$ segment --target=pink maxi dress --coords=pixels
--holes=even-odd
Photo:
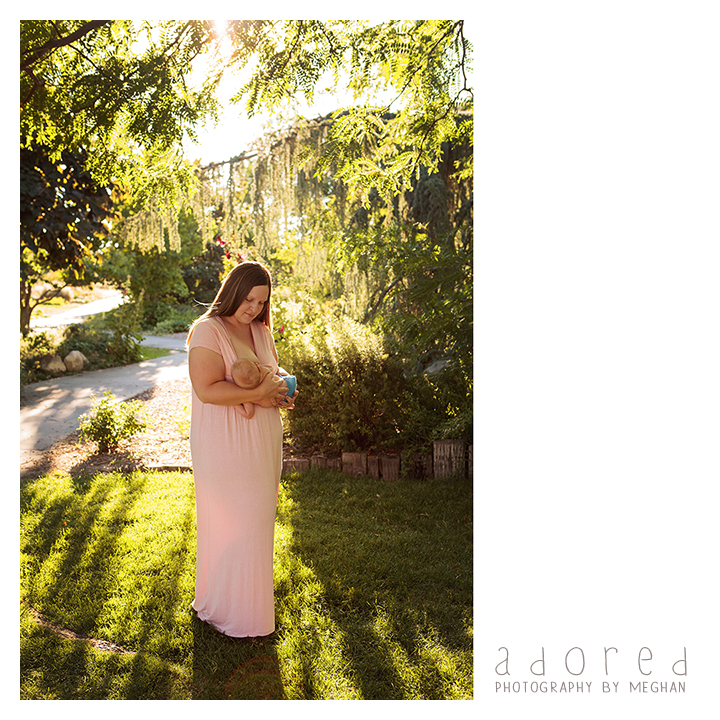
[[[193,605],[200,619],[208,622],[226,635],[234,637],[254,637],[268,635],[275,630],[273,579],[274,524],[282,463],[282,422],[279,409],[256,406],[254,418],[247,420],[233,407],[201,403],[193,389],[190,439],[196,496],[197,532],[196,583]],[[205,347],[221,355],[225,363],[225,379],[232,382],[230,371],[237,355],[223,323],[219,318],[208,318],[197,324],[188,344],[188,352],[195,347]],[[278,370],[277,354],[271,332],[262,322],[251,322],[251,330],[256,358],[258,362]]]

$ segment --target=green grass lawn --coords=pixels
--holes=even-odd
[[[470,482],[388,482],[316,470],[282,476],[275,546],[276,632],[264,639],[230,639],[197,619],[192,610],[195,550],[195,512],[191,473],[104,474],[78,480],[56,474],[21,483],[21,699],[460,699],[472,697],[472,490]],[[83,636],[109,641],[130,652],[101,651],[80,639],[69,639],[36,623],[30,607],[55,624]]]
[[[149,346],[140,346],[141,360],[145,360],[152,359],[169,355],[170,351],[169,349],[153,347]]]

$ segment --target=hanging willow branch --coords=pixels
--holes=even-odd
[[[122,233],[125,243],[131,247],[136,247],[141,250],[146,251],[154,247],[164,250],[166,245],[164,241],[166,232],[168,237],[170,250],[179,251],[181,247],[181,240],[178,230],[177,216],[167,211],[162,212],[153,202],[145,211],[124,220]]]
[[[401,246],[419,231],[431,238],[451,226],[467,225],[462,209],[472,204],[472,178],[458,172],[458,167],[472,155],[471,134],[447,145],[436,173],[422,168],[415,186],[395,196],[390,202],[375,191],[365,203],[343,182],[332,159],[318,161],[327,146],[334,123],[346,116],[343,112],[297,123],[259,138],[252,147],[223,161],[196,167],[197,188],[189,202],[205,245],[221,238],[227,248],[279,267],[284,261],[309,289],[344,299],[346,312],[360,320],[370,321],[403,285],[403,272],[391,266],[385,246]],[[165,213],[147,211],[143,220],[136,220],[128,235],[133,242],[159,245],[167,228],[172,243],[177,237],[177,223]],[[472,117],[466,113],[456,113],[455,122],[472,123]],[[465,229],[458,235],[447,235],[451,246],[466,235]],[[367,249],[367,243],[374,244],[377,250]],[[374,225],[366,225],[372,215]]]
[[[197,188],[187,202],[198,223],[203,240],[207,244],[219,234],[224,237],[251,238],[261,256],[267,257],[283,243],[288,233],[300,231],[301,235],[308,231],[307,218],[319,212],[328,193],[336,199],[336,209],[344,225],[346,214],[347,188],[333,178],[333,164],[319,171],[314,159],[321,151],[333,121],[329,114],[266,134],[255,142],[255,146],[228,159],[199,166],[196,171]],[[179,240],[177,232],[177,213],[160,211],[152,203],[124,224],[124,241],[143,250],[153,247],[163,250],[165,232],[169,235],[172,249]]]
[[[256,141],[254,149],[245,151],[226,160],[199,167],[197,172],[199,188],[192,200],[192,208],[199,222],[204,240],[208,242],[219,233],[223,236],[252,237],[254,245],[261,256],[267,257],[284,242],[289,232],[307,232],[307,218],[321,208],[323,198],[327,193],[328,177],[316,177],[309,148],[317,152],[331,123],[329,115],[311,121],[295,124],[283,130],[269,133]],[[344,205],[344,189],[338,183],[337,190],[342,196],[340,206]],[[208,222],[208,215],[213,215],[213,222]],[[201,214],[206,222],[200,222]]]

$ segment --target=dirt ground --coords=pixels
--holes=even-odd
[[[162,383],[134,397],[146,405],[150,422],[149,430],[121,443],[116,453],[96,454],[94,443],[81,443],[77,431],[55,445],[22,469],[21,477],[37,477],[46,473],[58,472],[73,475],[116,470],[129,471],[133,469],[191,469],[191,461],[189,440],[191,391],[189,377]]]

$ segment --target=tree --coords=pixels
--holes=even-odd
[[[63,152],[58,161],[52,162],[46,152],[39,148],[21,150],[20,197],[20,231],[21,253],[20,282],[21,334],[28,335],[31,314],[35,307],[61,291],[57,285],[54,292],[44,298],[33,300],[32,286],[50,271],[62,271],[64,278],[77,281],[83,277],[86,263],[107,233],[113,216],[111,189],[96,182],[85,166],[86,155]]]
[[[439,161],[443,143],[465,140],[472,144],[472,118],[465,114],[471,109],[473,94],[469,82],[471,45],[464,35],[464,21],[389,21],[373,25],[365,21],[289,21],[263,24],[257,30],[255,40],[256,70],[234,98],[238,102],[246,98],[249,115],[261,108],[276,109],[302,92],[310,102],[319,84],[328,75],[332,86],[345,85],[355,102],[335,113],[327,136],[316,154],[320,171],[332,166],[340,179],[365,199],[372,189],[387,197],[405,189],[422,166],[435,170]],[[247,29],[241,24],[231,24],[229,33],[242,37]],[[471,155],[455,170],[471,174],[472,160]],[[393,98],[386,102],[378,101],[380,90]],[[244,66],[246,58],[241,55],[230,60]]]
[[[147,329],[168,320],[174,313],[178,305],[185,305],[197,309],[203,304],[211,303],[220,287],[225,268],[226,248],[218,235],[216,241],[206,246],[198,230],[198,225],[192,213],[182,210],[179,217],[178,230],[181,239],[180,250],[170,249],[167,235],[162,252],[154,245],[144,249],[123,239],[122,220],[114,224],[114,230],[108,241],[102,247],[92,268],[94,275],[119,288],[131,303],[139,305],[138,316],[141,327]],[[132,213],[132,208],[119,203],[117,206],[122,217]]]
[[[197,124],[215,116],[217,107],[211,82],[195,89],[187,82],[192,63],[211,43],[214,36],[211,23],[204,21],[168,21],[137,24],[131,21],[42,21],[21,21],[20,76],[21,117],[21,148],[44,147],[55,162],[63,151],[87,152],[87,168],[102,184],[112,181],[130,188],[144,203],[159,202],[163,207],[177,205],[193,183],[191,166],[181,158],[184,135],[194,138]]]
[[[129,243],[147,241],[164,251],[167,230],[171,250],[180,250],[176,212],[170,217],[158,206],[178,204],[193,187],[194,175],[177,160],[183,134],[205,119],[211,119],[216,108],[214,93],[222,77],[249,70],[251,75],[232,98],[251,115],[264,108],[288,119],[287,126],[261,140],[252,154],[242,154],[230,162],[229,185],[224,192],[223,238],[250,237],[260,253],[270,258],[294,234],[305,252],[312,228],[324,223],[330,240],[320,251],[344,265],[342,273],[334,272],[332,281],[345,284],[364,275],[367,288],[366,321],[385,310],[398,310],[418,339],[417,353],[442,344],[442,324],[417,322],[419,316],[456,319],[441,309],[461,297],[462,321],[439,352],[467,345],[472,323],[468,297],[471,292],[473,126],[472,121],[471,48],[462,20],[390,21],[295,21],[230,21],[225,32],[233,52],[216,54],[201,85],[191,85],[191,64],[218,48],[219,32],[207,21],[144,23],[141,28],[146,48],[141,53],[132,41],[137,28],[128,21],[23,22],[22,58],[23,144],[45,138],[57,153],[64,143],[93,147],[92,160],[143,192],[137,222],[126,220]],[[331,115],[310,121],[292,117],[294,98],[303,93],[309,102],[326,83],[349,91],[353,101]],[[208,203],[218,207],[200,178],[194,209],[206,243],[218,229],[205,220]],[[430,315],[421,307],[423,299],[438,303]]]
[[[225,75],[253,68],[250,77],[233,98],[238,104],[244,101],[249,115],[263,108],[275,112],[302,92],[310,101],[326,76],[333,85],[345,86],[359,104],[340,110],[320,148],[318,169],[333,167],[339,178],[365,198],[372,187],[385,196],[400,192],[423,165],[434,170],[443,141],[473,140],[470,116],[459,122],[458,118],[472,106],[472,90],[468,80],[471,46],[464,35],[464,21],[390,21],[373,25],[364,21],[299,21],[231,21],[226,32],[233,52],[219,53],[219,33],[211,21],[166,21],[136,25],[131,21],[21,21],[21,147],[46,146],[55,161],[63,150],[88,150],[88,168],[100,182],[112,181],[129,186],[147,206],[164,215],[165,228],[176,219],[178,208],[194,186],[194,174],[181,154],[184,135],[194,139],[196,125],[217,118],[216,86]],[[201,82],[192,82],[192,67],[200,57],[211,61]],[[394,94],[394,99],[384,103],[371,102],[378,87]],[[469,173],[471,157],[456,171]]]
[[[357,318],[368,321],[383,314],[398,335],[414,339],[417,357],[454,357],[469,372],[472,337],[472,239],[473,95],[470,77],[472,48],[464,34],[464,21],[391,21],[375,24],[359,21],[289,21],[254,25],[255,71],[234,98],[239,103],[245,98],[250,115],[261,108],[281,109],[301,92],[310,100],[327,76],[332,84],[343,84],[359,102],[314,120],[298,119],[259,142],[250,181],[247,175],[248,156],[238,156],[229,162],[225,207],[232,193],[244,198],[234,206],[252,207],[251,223],[232,228],[254,236],[256,246],[267,256],[293,233],[298,240],[298,262],[306,261],[311,246],[335,263],[336,271],[318,280],[326,287],[337,284],[347,296],[366,297],[364,310]],[[247,22],[231,23],[228,32],[237,38],[249,34]],[[245,67],[247,56],[233,56],[227,67]],[[390,100],[381,103],[376,95],[381,89]],[[330,239],[318,249],[318,236]],[[225,221],[232,226],[232,212]]]

